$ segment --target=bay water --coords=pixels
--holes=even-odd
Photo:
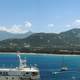
[[[50,54],[51,55],[47,54],[42,55],[44,54],[39,54],[33,53],[35,54],[31,54],[23,53],[25,54],[21,54],[21,58],[26,58],[28,66],[35,66],[39,68],[40,72],[40,80],[80,80],[80,56],[78,55],[56,55],[52,54],[54,55]],[[19,60],[16,54],[17,53],[0,53],[0,66],[1,68],[6,67],[10,68],[13,67],[17,67],[19,64]],[[66,71],[61,71],[63,72],[60,71],[63,65],[67,66],[68,68],[68,70]],[[54,73],[57,72],[57,74]]]

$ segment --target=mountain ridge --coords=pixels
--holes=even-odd
[[[34,34],[30,31],[25,33],[16,33],[16,34],[4,31],[0,31],[0,41],[8,39],[12,39],[10,38],[15,39],[20,39],[30,36],[32,34]]]
[[[72,29],[70,30],[65,32],[59,33],[61,34],[53,33],[35,33],[27,37],[20,39],[9,39],[1,41],[0,42],[0,50],[6,50],[4,49],[8,50],[6,49],[12,50],[16,50],[18,48],[21,50],[25,50],[23,51],[28,50],[29,50],[33,52],[37,51],[42,52],[50,52],[58,50],[65,50],[76,51],[80,51],[80,36],[77,34],[80,34],[80,29]]]

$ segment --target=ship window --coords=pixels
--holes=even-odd
[[[5,72],[3,72],[3,75],[5,75]]]
[[[12,80],[15,78],[13,77],[12,77]]]
[[[8,79],[8,77],[5,78]]]
[[[0,72],[0,75],[2,75],[2,72]]]
[[[38,75],[38,72],[32,72],[32,76],[34,76]]]
[[[27,71],[26,74],[29,74]]]
[[[5,72],[5,75],[8,75],[8,72]]]
[[[3,75],[8,75],[8,72],[3,72]]]

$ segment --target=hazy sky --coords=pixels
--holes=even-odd
[[[17,33],[18,32],[25,32],[30,30],[34,32],[59,32],[68,30],[74,28],[79,28],[80,26],[80,0],[0,0],[0,30],[4,30],[5,31]]]

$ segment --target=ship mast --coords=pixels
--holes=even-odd
[[[17,55],[19,59],[19,68],[23,68],[26,67],[26,59],[22,60],[20,54],[19,50],[18,52],[17,50]]]

